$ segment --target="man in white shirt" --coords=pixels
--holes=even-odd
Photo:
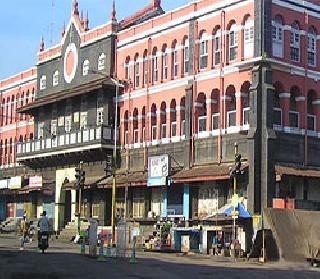
[[[46,215],[46,211],[43,211],[43,212],[42,216],[38,222],[38,226],[40,227],[40,233],[44,232],[48,232],[49,230],[49,220],[47,216]]]

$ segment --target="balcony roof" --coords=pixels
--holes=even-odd
[[[112,78],[100,78],[81,85],[73,88],[62,90],[58,92],[38,98],[33,102],[25,106],[18,108],[17,111],[19,113],[25,113],[32,114],[33,110],[46,105],[67,99],[87,93],[92,92],[92,91],[106,87],[111,87],[116,86]]]
[[[296,176],[305,177],[309,177],[320,178],[320,168],[312,168],[300,167],[288,166],[280,165],[276,165],[275,168],[276,174],[279,175]]]

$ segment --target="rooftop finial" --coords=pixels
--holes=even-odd
[[[113,4],[111,18],[112,21],[116,21],[116,11],[115,0],[113,0]]]
[[[161,0],[152,0],[153,7],[155,8],[160,7],[161,3]]]
[[[72,14],[75,15],[79,15],[78,5],[78,1],[77,0],[73,0],[72,7]]]
[[[62,39],[63,38],[65,34],[65,30],[66,32],[65,27],[65,22],[62,27],[61,34]]]
[[[84,30],[87,31],[89,30],[89,18],[88,11],[87,11],[84,21]]]
[[[41,52],[43,52],[45,48],[44,39],[42,36],[40,43],[39,50]]]

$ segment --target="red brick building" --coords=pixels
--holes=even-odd
[[[231,218],[222,214],[229,205],[234,191],[230,172],[234,167],[234,143],[238,144],[242,159],[241,173],[238,177],[237,188],[241,204],[252,215],[260,215],[263,208],[279,204],[290,198],[294,199],[295,207],[319,210],[320,195],[319,186],[319,157],[320,105],[319,90],[320,62],[317,52],[319,45],[318,23],[320,7],[317,1],[261,0],[206,0],[196,1],[168,12],[163,11],[160,1],[153,0],[144,8],[121,21],[117,22],[115,5],[111,12],[111,21],[89,30],[88,18],[84,19],[79,15],[78,2],[73,0],[72,16],[59,44],[49,49],[42,48],[38,55],[37,75],[38,89],[35,102],[20,108],[18,112],[32,115],[36,121],[34,141],[19,144],[18,161],[56,182],[56,217],[63,211],[66,217],[59,225],[71,220],[75,212],[76,191],[72,185],[74,170],[80,160],[84,161],[87,178],[82,212],[83,216],[95,215],[105,226],[110,222],[111,178],[104,175],[103,167],[106,156],[112,149],[114,121],[118,117],[119,135],[119,163],[117,171],[117,213],[140,226],[142,235],[146,238],[159,218],[170,219],[180,225],[174,240],[178,243],[181,235],[195,232],[194,249],[210,247],[211,241],[217,230],[223,231],[225,243],[232,239]],[[237,234],[245,250],[249,250],[252,228],[245,219],[239,221]],[[126,81],[116,97],[117,85],[113,78]],[[119,105],[119,112],[116,116],[115,104]],[[71,183],[63,184],[66,177]],[[25,149],[29,143],[32,149]]]

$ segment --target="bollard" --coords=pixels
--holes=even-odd
[[[133,240],[133,247],[131,256],[130,261],[131,264],[133,264],[137,263],[136,258],[136,238],[134,235]]]

